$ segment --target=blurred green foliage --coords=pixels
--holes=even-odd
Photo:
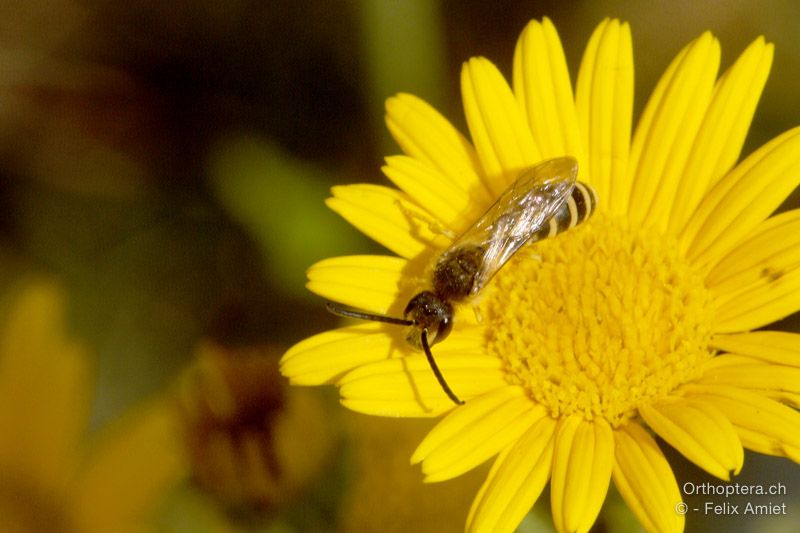
[[[210,155],[209,170],[212,187],[220,202],[235,219],[257,240],[266,262],[267,275],[273,285],[292,297],[314,301],[312,295],[305,290],[305,270],[313,263],[327,257],[346,254],[347,250],[363,249],[369,245],[353,228],[324,206],[324,199],[328,196],[329,182],[323,168],[293,157],[266,141],[245,136],[223,140],[213,148]]]

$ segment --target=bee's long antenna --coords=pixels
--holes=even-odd
[[[451,400],[457,405],[463,405],[465,402],[457,397],[447,383],[436,362],[432,354],[428,341],[427,329],[423,329],[421,333],[421,341],[425,355],[437,380],[444,391]]]
[[[413,321],[404,319],[369,313],[342,307],[330,302],[329,301],[326,305],[327,310],[331,313],[340,316],[352,318],[389,323],[392,324],[410,326],[408,325],[413,325]]]

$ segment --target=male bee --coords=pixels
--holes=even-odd
[[[406,339],[413,348],[423,351],[440,386],[450,399],[458,405],[465,403],[449,387],[432,354],[431,346],[445,339],[452,330],[454,317],[453,303],[466,301],[476,296],[494,276],[524,244],[552,237],[577,225],[590,217],[597,202],[596,194],[589,185],[576,181],[578,166],[573,157],[561,157],[542,162],[524,170],[488,210],[437,258],[433,272],[432,287],[417,294],[408,302],[402,318],[372,314],[327,303],[329,312],[342,316],[408,326]]]

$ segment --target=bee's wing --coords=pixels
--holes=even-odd
[[[524,170],[517,179],[480,218],[477,222],[456,239],[448,251],[467,245],[480,246],[484,251],[480,268],[476,275],[471,291],[472,296],[477,294],[514,254],[523,245],[552,218],[572,192],[577,177],[577,161],[569,156],[549,160]]]

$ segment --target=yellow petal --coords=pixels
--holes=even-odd
[[[545,17],[542,22],[530,21],[520,36],[516,46],[513,64],[513,85],[515,95],[535,141],[544,159],[568,155],[575,157],[579,163],[579,169],[583,169],[585,159],[580,137],[568,68],[559,36],[551,21]],[[578,179],[583,179],[589,175],[582,172]]]
[[[719,360],[732,359],[723,365],[707,365],[702,378],[699,383],[733,386],[751,390],[764,394],[775,392],[787,392],[800,395],[800,367],[792,367],[784,365],[767,363],[763,360],[731,354],[726,354],[715,359]]]
[[[77,346],[66,346],[50,357],[39,359],[40,354],[32,353],[23,372],[6,372],[11,369],[5,364],[0,371],[4,376],[0,385],[0,423],[3,429],[3,435],[0,439],[0,464],[17,468],[46,487],[60,487],[74,470],[80,436],[87,426],[91,403],[91,381],[87,354]],[[7,379],[14,379],[14,384],[9,386]]]
[[[630,29],[628,23],[605,19],[594,32],[588,44],[579,70],[576,93],[576,109],[584,146],[588,153],[584,167],[578,169],[581,179],[593,184],[602,205],[615,215],[626,213],[630,194],[631,184],[627,169],[630,147],[634,86],[634,65]]]
[[[366,323],[330,331],[313,336],[298,343],[288,350],[281,360],[281,372],[295,385],[317,385],[336,382],[347,372],[365,364],[388,359],[404,357],[413,353],[405,339],[405,329],[394,325],[375,323]],[[453,333],[447,340],[447,350],[451,353],[480,353],[483,342],[483,331],[477,328],[462,328]],[[437,345],[436,352],[440,351]]]
[[[757,226],[751,234],[721,259],[717,265],[712,268],[706,278],[706,283],[709,288],[719,295],[736,292],[737,289],[751,285],[765,279],[774,278],[793,269],[800,267],[800,209],[795,209],[769,218]]]
[[[756,393],[733,387],[718,385],[699,384],[683,386],[688,397],[698,398],[714,404],[732,423],[745,447],[763,453],[791,457],[789,449],[800,450],[800,413],[793,409]]]
[[[800,393],[776,389],[760,389],[756,390],[751,388],[751,390],[780,403],[796,409],[800,409]]]
[[[712,346],[721,350],[757,358],[770,362],[800,367],[800,334],[780,331],[761,331],[727,335],[717,335],[711,341]]]
[[[436,416],[453,408],[453,403],[439,385],[424,355],[415,354],[404,358],[385,360],[362,366],[345,375],[340,381],[342,404],[351,409],[364,413],[391,417],[414,416]],[[449,351],[443,342],[441,349],[434,348],[435,359],[445,379],[455,394],[460,398],[467,401],[474,397],[507,385],[501,370],[501,362],[496,358],[480,354],[470,354],[465,351]]]
[[[670,208],[673,203],[678,183],[712,94],[720,57],[719,42],[707,31],[682,50],[663,75],[645,108],[633,138],[629,171],[632,175],[632,190],[629,208],[630,217],[634,223],[649,223],[663,230],[666,226]]]
[[[426,438],[412,457],[412,461],[424,459],[422,467],[426,482],[442,481],[460,475],[477,466],[518,440],[531,426],[546,415],[544,408],[534,404],[516,387],[507,387],[515,392],[509,400],[503,389],[491,392],[468,402],[463,407],[452,412]],[[505,401],[497,406],[495,398],[506,396]],[[495,408],[486,408],[495,403]],[[490,398],[491,402],[481,401]],[[422,448],[424,455],[419,452]]]
[[[800,127],[784,133],[758,149],[722,179],[709,191],[692,216],[681,237],[681,243],[688,258],[698,265],[714,264],[737,245],[767,218],[800,182]]]
[[[398,187],[405,192],[418,204],[429,213],[435,214],[445,227],[457,235],[461,233],[480,216],[491,203],[487,193],[476,199],[470,191],[453,186],[452,182],[443,174],[431,166],[406,156],[394,156],[386,158],[387,164],[382,168],[385,175]]]
[[[451,123],[430,105],[417,97],[410,94],[401,93],[386,100],[386,121],[389,131],[406,154],[438,170],[454,187],[474,194],[475,199],[489,200],[489,190],[481,180],[480,165],[475,149],[465,137],[453,127]]]
[[[761,454],[788,458],[796,463],[800,463],[800,453],[798,449],[784,444],[770,435],[766,435],[760,432],[737,426],[737,430],[744,446],[748,449]]]
[[[743,464],[744,458],[742,446],[729,420],[710,402],[692,401],[685,399],[675,399],[652,405],[642,405],[638,410],[645,421],[656,433],[688,459],[713,475],[726,480],[730,480],[730,474],[739,472]]]
[[[638,423],[631,423],[615,431],[615,462],[613,472],[613,479],[621,495],[647,531],[682,532],[685,524],[685,516],[674,511],[675,507],[682,499],[676,479],[670,466],[654,439]]]
[[[525,392],[521,387],[507,386],[476,398],[463,408],[451,413],[434,427],[426,436],[416,449],[411,458],[411,464],[416,464],[424,460],[437,449],[456,438],[478,420],[509,404],[513,400],[525,399]]]
[[[307,289],[325,298],[377,314],[392,314],[400,316],[414,289],[413,284],[417,281],[409,272],[408,261],[399,257],[362,255],[336,257],[323,260],[311,266],[307,272],[308,280]]]
[[[494,196],[499,196],[516,177],[522,169],[542,160],[541,152],[536,146],[521,109],[504,78],[493,64],[484,58],[472,58],[462,67],[461,82],[462,97],[467,121],[483,170],[489,181],[490,190]]]
[[[701,384],[731,386],[749,390],[782,403],[796,408],[800,407],[800,368],[792,366],[771,363],[762,359],[733,353],[727,353],[712,359],[703,364],[703,376],[695,382]]]
[[[743,53],[718,81],[707,112],[692,146],[690,155],[682,174],[669,220],[669,229],[676,234],[681,230],[702,198],[703,194],[733,166],[738,158],[772,63],[774,46],[759,36]]]
[[[611,428],[602,418],[587,422],[579,415],[573,415],[561,420],[556,436],[551,485],[551,506],[554,523],[558,531],[587,532],[595,522],[606,496],[614,461],[614,440]]]
[[[413,258],[430,249],[444,249],[451,241],[440,233],[434,231],[442,225],[435,215],[427,212],[414,203],[406,194],[391,188],[365,184],[338,186],[332,188],[333,197],[326,200],[326,205],[366,235],[403,258]]]
[[[800,309],[800,300],[797,296],[800,291],[800,269],[794,269],[776,278],[768,277],[731,295],[726,295],[726,299],[717,301],[717,314],[714,325],[716,333],[729,333],[749,330],[764,326],[790,315]]]
[[[385,324],[369,323],[333,330],[313,336],[298,343],[289,349],[281,360],[281,373],[290,379],[291,383],[297,385],[317,385],[335,382],[347,372],[364,364],[385,359],[402,357],[409,353],[409,349],[402,335],[402,328]]]
[[[88,531],[123,531],[124,527],[142,519],[154,511],[154,507],[164,499],[168,493],[187,473],[184,452],[180,444],[181,436],[175,414],[163,402],[154,402],[144,408],[128,414],[102,434],[89,463],[78,479],[74,490],[75,504],[84,529]]]
[[[470,511],[467,523],[467,530],[476,533],[481,532],[492,533],[513,532],[538,498],[550,476],[553,451],[553,438],[555,430],[555,421],[548,417],[541,419],[522,436],[517,443],[498,456]]]
[[[54,284],[39,282],[24,287],[16,298],[12,298],[11,309],[7,312],[0,337],[0,428],[0,470],[18,470],[31,478],[31,482],[49,488],[61,488],[75,467],[79,439],[87,424],[91,400],[91,385],[88,357],[81,347],[66,340],[64,330],[66,309],[63,295]]]

